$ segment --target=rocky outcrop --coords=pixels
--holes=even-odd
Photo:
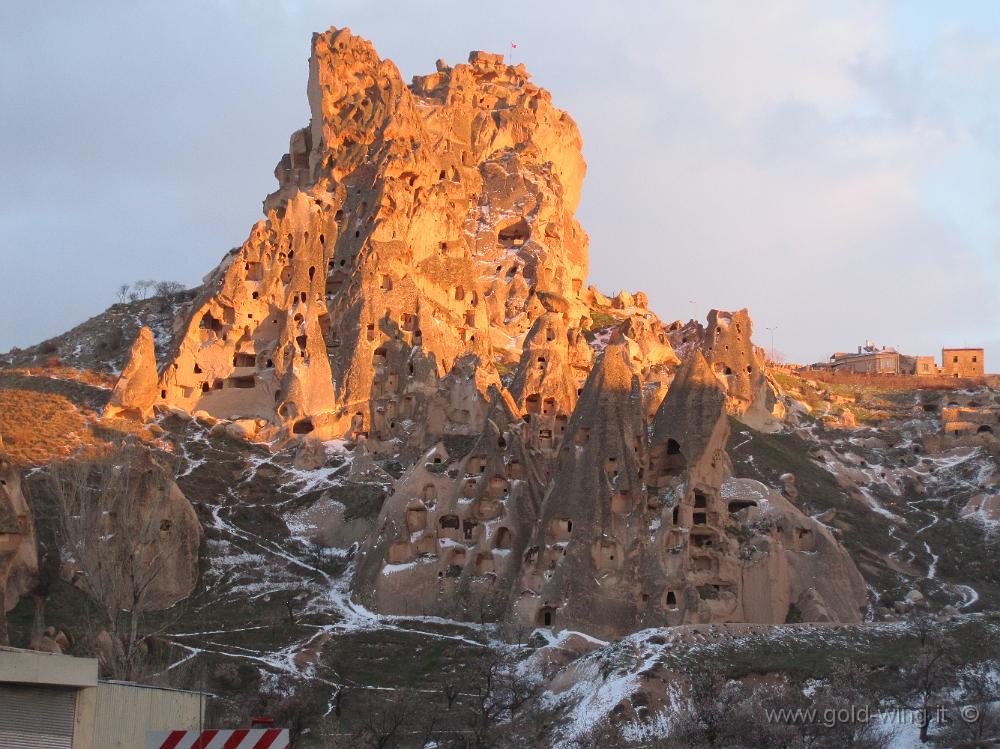
[[[647,430],[640,380],[624,339],[608,345],[592,371],[567,424],[550,479],[545,471],[546,451],[534,445],[531,418],[520,435],[510,427],[516,415],[499,396],[488,429],[468,457],[452,456],[440,444],[403,478],[383,508],[375,537],[364,547],[356,588],[358,599],[385,612],[508,620],[513,625],[580,629],[600,636],[614,636],[643,627],[714,622],[859,621],[867,590],[855,564],[826,527],[799,511],[787,497],[757,481],[733,478],[725,448],[729,433],[726,393],[700,350],[690,353]],[[788,496],[798,496],[791,475],[782,480]]]
[[[642,479],[647,456],[640,383],[624,340],[609,344],[591,372],[571,420],[554,477],[543,502],[538,525],[534,529],[531,545],[524,556],[520,579],[512,605],[512,618],[527,625],[592,628],[595,617],[590,608],[603,608],[600,618],[620,622],[631,619],[637,603],[633,562],[638,549],[658,508],[649,506]],[[606,584],[595,584],[598,577],[606,578]]]
[[[314,36],[307,93],[312,114],[309,126],[295,133],[275,172],[280,188],[264,202],[266,217],[206,280],[205,290],[182,321],[179,344],[161,378],[162,402],[222,418],[261,417],[277,430],[326,438],[359,432],[412,442],[411,424],[441,380],[463,356],[473,355],[494,375],[480,378],[479,399],[497,378],[493,364],[519,360],[518,340],[550,306],[574,321],[587,316],[579,297],[587,268],[587,237],[573,217],[585,169],[579,133],[569,116],[552,106],[549,93],[531,83],[523,67],[505,65],[501,56],[474,51],[466,64],[446,66],[405,86],[392,62],[379,58],[370,43],[342,28]],[[422,439],[426,445],[453,426],[472,435],[483,428],[483,409],[460,409]]]
[[[533,460],[522,439],[516,416],[502,396],[493,390],[492,405],[485,430],[466,455],[451,455],[443,442],[434,446],[397,482],[393,494],[385,501],[374,531],[362,548],[354,588],[357,599],[384,612],[403,614],[434,614],[462,619],[497,620],[505,617],[509,590],[516,581],[521,558],[537,518],[541,482]]]
[[[198,578],[198,555],[202,532],[195,510],[174,481],[170,472],[151,449],[136,443],[126,443],[109,455],[92,461],[78,460],[49,467],[49,487],[61,514],[63,557],[68,560],[62,570],[63,577],[95,596],[103,606],[127,609],[137,606],[146,611],[165,609],[192,593]]]
[[[782,621],[794,615],[846,621],[857,619],[855,571],[832,538],[774,491],[733,480],[725,448],[731,414],[759,427],[772,420],[776,400],[746,312],[710,311],[707,323],[666,326],[651,312],[642,291],[609,297],[583,285],[587,272],[587,236],[574,218],[585,168],[577,126],[520,67],[505,65],[502,56],[473,51],[467,64],[445,65],[404,85],[396,67],[344,28],[314,35],[307,92],[312,116],[275,169],[279,188],[264,200],[264,217],[214,271],[178,322],[166,367],[150,388],[148,334],[138,340],[108,412],[147,415],[152,402],[227,423],[212,428],[284,445],[297,438],[295,464],[305,471],[325,462],[324,441],[344,437],[353,453],[348,480],[389,485],[388,463],[404,467],[361,549],[353,594],[379,611],[507,621],[518,626],[575,627],[613,636],[641,626],[722,621]],[[813,580],[814,565],[797,557],[795,527],[816,533],[815,558],[841,571],[846,593]]]
[[[746,309],[730,312],[711,309],[708,315],[706,327],[693,320],[683,325],[678,321],[669,326],[669,339],[683,358],[697,349],[703,354],[726,396],[728,412],[754,428],[763,431],[773,431],[778,428],[777,423],[784,415],[783,407],[778,398],[779,387],[768,377],[764,351],[752,343],[752,321]]]
[[[152,415],[154,405],[159,399],[158,375],[153,334],[149,328],[144,326],[140,329],[136,338],[132,345],[126,364],[115,386],[105,412],[105,417],[114,417],[118,416],[146,420]]]
[[[37,547],[33,514],[22,492],[20,470],[0,450],[0,645],[8,644],[5,614],[15,606],[21,597],[35,586],[38,570]]]

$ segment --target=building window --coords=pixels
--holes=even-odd
[[[959,359],[960,358],[956,355],[954,356],[953,357],[953,363],[958,363]]]
[[[974,363],[977,363],[978,359],[979,358],[975,355],[973,355],[971,360],[973,364]]]

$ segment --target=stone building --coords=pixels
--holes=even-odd
[[[942,348],[942,374],[951,377],[981,377],[985,374],[984,359],[984,348]]]
[[[848,353],[838,352],[831,355],[830,366],[833,371],[860,374],[900,374],[900,354],[893,349],[885,347],[878,348],[871,341],[867,341],[864,346],[859,346],[856,353]]]
[[[937,365],[933,356],[918,356],[913,357],[914,363],[913,371],[909,373],[921,376],[932,376],[940,374],[940,369]]]

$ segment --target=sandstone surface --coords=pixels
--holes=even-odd
[[[38,570],[37,547],[34,516],[22,492],[20,470],[0,450],[0,645],[6,644],[7,639],[5,614],[15,606],[20,598],[35,586]]]

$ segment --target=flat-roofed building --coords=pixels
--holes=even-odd
[[[939,374],[940,371],[933,356],[916,356],[914,359],[914,370],[913,374],[920,376],[933,376]]]
[[[147,731],[199,729],[205,708],[204,693],[98,680],[98,660],[0,646],[0,748],[7,749],[129,749],[145,747]]]
[[[942,366],[941,373],[950,377],[963,378],[967,377],[972,378],[985,376],[984,348],[943,348],[942,353]]]
[[[839,352],[832,355],[830,361],[830,367],[836,372],[842,372],[858,374],[900,374],[900,355],[896,350],[886,347],[878,348],[869,341],[863,346],[858,347],[857,353],[847,353]]]

